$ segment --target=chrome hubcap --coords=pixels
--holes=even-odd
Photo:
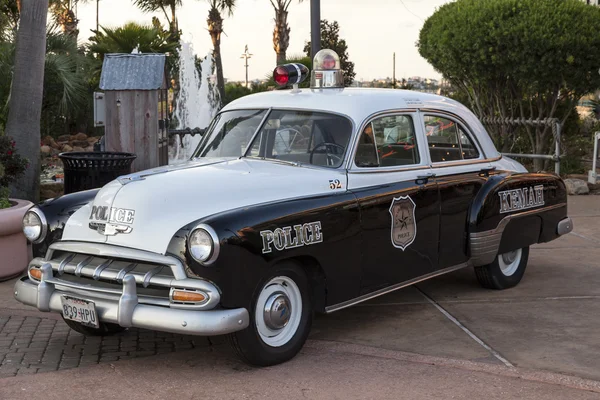
[[[517,256],[518,251],[516,250],[514,251],[508,252],[501,255],[503,259],[504,263],[509,264],[513,263],[515,260]]]
[[[289,299],[285,294],[279,292],[271,295],[265,303],[264,312],[264,321],[267,327],[274,330],[281,329],[287,325],[291,315],[291,307]]]

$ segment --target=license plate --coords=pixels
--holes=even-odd
[[[99,328],[99,322],[98,320],[94,302],[86,300],[65,296],[61,296],[62,308],[62,313],[65,319],[73,320],[82,324],[83,325]]]

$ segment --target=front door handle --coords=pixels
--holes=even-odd
[[[418,175],[415,181],[418,184],[425,184],[427,183],[429,179],[437,177],[435,173],[428,173],[423,175]]]

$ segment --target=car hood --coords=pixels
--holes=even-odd
[[[103,187],[96,196],[93,202],[81,208],[70,217],[66,224],[62,240],[104,243],[133,248],[164,254],[173,235],[184,226],[198,219],[221,212],[246,206],[326,193],[331,193],[330,180],[339,180],[342,186],[335,191],[346,190],[345,171],[289,165],[271,160],[265,160],[242,158],[233,160],[207,159],[135,173],[115,180]],[[114,217],[119,221],[107,225],[118,226],[121,232],[102,232],[113,230],[103,224],[103,211],[108,219]]]

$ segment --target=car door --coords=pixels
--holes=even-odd
[[[442,269],[456,266],[467,261],[469,257],[467,247],[467,214],[473,199],[486,180],[486,172],[491,168],[491,164],[486,159],[474,136],[465,123],[456,116],[438,111],[424,111],[421,115],[423,119],[423,125],[426,133],[428,150],[440,195],[441,208],[440,213],[440,231],[438,268]]]
[[[366,121],[359,134],[348,175],[348,187],[356,196],[360,207],[362,235],[362,275],[361,290],[364,294],[436,271],[438,264],[439,200],[436,182],[432,175],[427,152],[427,144],[418,113],[393,112],[374,117]]]

